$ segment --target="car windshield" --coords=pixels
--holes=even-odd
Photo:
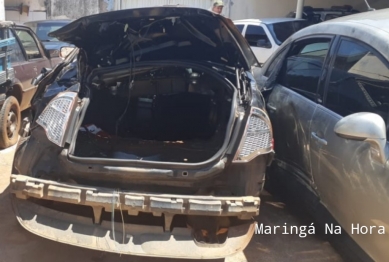
[[[308,21],[301,20],[299,21],[292,21],[275,23],[271,24],[267,24],[267,26],[273,37],[278,45],[280,45],[288,38],[293,34],[298,31],[307,26],[310,25]]]
[[[45,22],[47,23],[43,23],[32,25],[31,27],[34,31],[38,37],[41,41],[59,41],[57,38],[51,37],[48,36],[49,33],[58,29],[66,25],[68,23],[61,23],[55,22],[51,23]]]

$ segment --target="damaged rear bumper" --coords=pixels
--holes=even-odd
[[[201,259],[199,258],[212,259],[221,258],[232,255],[243,250],[248,244],[254,234],[255,222],[251,219],[240,225],[229,227],[227,239],[223,244],[211,244],[199,243],[195,240],[191,228],[174,227],[170,232],[170,226],[174,215],[181,214],[187,215],[224,216],[234,216],[246,219],[259,214],[260,198],[248,197],[227,197],[205,196],[168,195],[114,191],[102,188],[85,187],[66,184],[19,175],[12,175],[10,190],[14,196],[12,201],[18,221],[24,228],[33,233],[49,239],[64,243],[102,251],[133,255]],[[111,221],[100,221],[102,211],[110,212],[119,208],[130,215],[136,215],[140,212],[152,213],[157,216],[164,215],[165,227],[159,226],[115,223],[113,231]],[[89,218],[54,210],[25,200],[29,198],[34,198],[81,205],[90,206],[93,210],[95,223]]]

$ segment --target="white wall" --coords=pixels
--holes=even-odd
[[[259,18],[280,17],[284,17],[291,11],[295,11],[297,4],[297,0],[233,0],[233,4],[231,10],[231,19]],[[352,5],[356,9],[360,11],[366,11],[366,6],[364,0],[325,0],[327,1],[319,0],[305,0],[305,6],[309,6],[321,8],[328,8],[332,6],[338,5]],[[369,4],[374,8],[389,8],[389,0],[368,0]]]
[[[6,11],[5,16],[6,19],[20,23],[33,20],[56,18],[71,18],[75,19],[87,15],[108,11],[115,9],[119,9],[120,0],[1,0],[0,1],[0,8],[3,1],[6,6],[18,6],[22,3],[30,6],[30,13],[28,16],[24,12],[21,16],[17,11]],[[284,17],[290,12],[296,9],[297,0],[223,0],[225,4],[223,15],[232,19],[279,17]],[[121,0],[122,4],[122,9],[140,7],[164,5],[168,4],[173,5],[178,4],[207,9],[211,6],[213,0]],[[366,6],[363,0],[305,0],[305,5],[309,5],[315,7],[329,7],[333,5],[340,5],[349,4],[362,11],[366,11]],[[378,9],[383,8],[389,8],[389,0],[368,0],[371,6]],[[0,20],[2,10],[0,9]],[[49,3],[48,7],[44,4]],[[48,8],[46,16],[46,8]]]
[[[47,16],[45,10],[44,12],[36,11],[30,12],[28,16],[24,12],[21,16],[19,12],[20,11],[5,11],[5,20],[14,22],[17,24],[22,24],[28,21],[45,20],[47,19]]]
[[[177,4],[190,6],[191,7],[196,7],[208,9],[211,6],[212,0],[121,0],[123,9],[142,7],[148,7],[164,5],[177,5]],[[116,0],[119,2],[120,0]]]
[[[16,7],[23,3],[24,5],[28,5],[29,7],[29,14],[25,13],[21,14],[17,11],[9,10],[5,11],[5,20],[12,21],[13,21],[18,24],[22,24],[27,21],[44,20],[47,18],[46,11],[45,0],[1,0],[4,1],[4,6],[9,6]]]
[[[19,6],[22,2],[25,6],[26,5],[30,6],[30,11],[42,11],[46,10],[45,4],[45,0],[3,0],[6,7],[7,6]]]
[[[0,0],[0,20],[5,20],[5,13],[4,4],[4,0]]]
[[[194,7],[206,9],[210,9],[212,5],[213,1],[214,0],[121,0],[121,8],[123,9],[134,8],[145,7],[149,7],[165,5],[181,5],[190,7]],[[234,0],[224,0],[225,5],[223,9],[223,13],[222,14],[228,17],[229,17],[229,3],[233,1]],[[119,9],[120,4],[120,0],[116,0],[116,8]],[[237,0],[240,1],[244,1],[242,0]]]
[[[222,0],[226,3],[222,14],[234,20],[237,19],[254,18],[285,17],[290,11],[295,11],[297,3],[297,0]],[[170,4],[178,4],[208,9],[212,5],[212,0],[121,0],[122,4],[122,9],[154,6]],[[324,8],[328,8],[334,5],[343,5],[348,4],[361,11],[366,11],[366,6],[363,0],[305,0],[305,5],[309,5],[313,7]],[[371,6],[377,8],[376,9],[389,7],[389,0],[368,0]],[[116,8],[119,9],[119,4],[120,0],[116,0]],[[231,5],[231,11],[228,9]]]
[[[51,4],[51,8],[50,15],[52,19],[64,18],[68,18],[75,19],[85,16],[99,13],[99,0],[50,0]]]

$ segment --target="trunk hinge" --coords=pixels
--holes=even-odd
[[[236,81],[238,90],[239,100],[241,105],[246,104],[247,104],[249,98],[248,97],[248,88],[247,90],[248,84],[250,82],[248,82],[246,74],[244,69],[236,69]]]

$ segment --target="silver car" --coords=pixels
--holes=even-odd
[[[339,233],[350,236],[369,257],[376,261],[387,261],[389,254],[389,174],[388,166],[389,148],[387,140],[387,132],[389,125],[389,8],[336,19],[302,29],[287,40],[269,59],[262,69],[258,79],[259,87],[266,96],[267,107],[274,130],[276,158],[270,180],[283,185],[297,196],[301,204],[308,203],[313,214],[324,223],[327,234],[335,235]],[[325,207],[332,217],[326,218],[319,207]],[[333,217],[340,226],[338,231],[334,233],[335,225],[330,221]]]

